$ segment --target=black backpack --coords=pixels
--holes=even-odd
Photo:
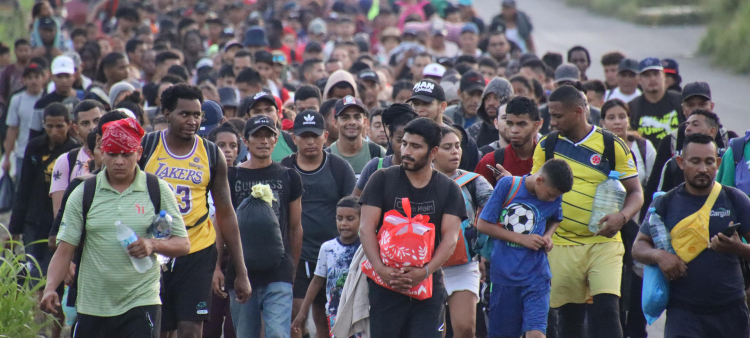
[[[78,147],[78,148],[72,150],[67,153],[67,157],[69,170],[68,172],[71,176],[76,165],[77,157],[82,149],[82,147]]]
[[[496,165],[499,164],[502,166],[504,162],[505,148],[506,147],[504,147],[496,149],[493,153],[494,159]]]

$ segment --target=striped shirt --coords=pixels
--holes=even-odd
[[[638,176],[632,155],[628,147],[619,137],[615,137],[615,166],[609,163],[603,155],[604,151],[604,140],[601,127],[592,127],[591,132],[579,142],[575,143],[565,138],[561,134],[555,145],[554,158],[565,160],[571,167],[574,178],[574,183],[571,191],[563,195],[563,220],[552,238],[555,245],[573,245],[590,244],[622,241],[619,233],[612,238],[596,236],[588,230],[593,200],[598,184],[607,179],[609,172],[613,170],[619,172],[622,180]],[[533,156],[532,174],[538,172],[545,161],[545,152],[546,136],[538,143]]]
[[[87,217],[86,234],[78,280],[78,295],[76,306],[78,312],[92,316],[107,317],[120,315],[135,307],[161,304],[159,293],[160,268],[155,259],[156,255],[152,253],[151,258],[154,263],[151,269],[142,274],[138,273],[133,266],[127,253],[116,238],[115,222],[120,221],[132,229],[138,237],[152,237],[147,231],[155,214],[148,192],[145,173],[137,169],[136,178],[132,185],[121,193],[112,188],[106,177],[106,170],[102,170],[97,176],[97,188]],[[82,208],[84,184],[80,184],[71,194],[68,200],[60,227],[57,242],[64,241],[75,246],[79,245],[83,228]],[[162,209],[171,215],[179,215],[177,202],[167,182],[159,180]],[[173,217],[172,232],[174,236],[187,237],[187,233],[182,217]]]

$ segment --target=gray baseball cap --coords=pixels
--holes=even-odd
[[[559,83],[565,81],[580,81],[580,72],[578,68],[574,65],[569,63],[564,63],[557,67],[554,78],[555,79],[555,83]]]

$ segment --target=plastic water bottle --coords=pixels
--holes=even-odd
[[[172,221],[173,221],[172,217],[163,209],[155,218],[152,224],[152,233],[155,239],[168,239],[171,234]],[[161,264],[166,264],[170,258],[157,253],[157,261]]]
[[[165,210],[162,210],[158,216],[155,219],[153,223],[153,234],[154,238],[159,239],[164,239],[168,238],[171,234],[172,220],[173,222],[172,216],[168,214]]]
[[[626,195],[626,191],[619,179],[621,173],[614,171],[610,171],[607,179],[602,182],[597,186],[595,195],[593,201],[593,205],[591,214],[591,218],[588,225],[589,230],[593,233],[598,232],[602,227],[597,223],[606,215],[620,212],[624,204]]]
[[[127,248],[129,245],[138,240],[138,238],[134,231],[125,225],[120,221],[115,221],[116,231],[116,235],[117,239],[122,245],[136,270],[140,273],[144,273],[152,267],[153,263],[150,257],[137,258],[130,255]]]
[[[655,211],[654,207],[649,208],[648,228],[653,241],[656,248],[675,254],[674,250],[671,243],[671,234],[667,229],[660,216]]]

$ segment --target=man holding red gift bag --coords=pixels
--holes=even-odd
[[[461,222],[467,218],[465,206],[459,185],[433,169],[430,164],[436,155],[441,138],[440,126],[426,118],[419,118],[407,124],[401,146],[402,164],[378,171],[369,180],[360,198],[360,202],[363,206],[361,216],[361,242],[369,263],[379,280],[368,279],[370,308],[370,324],[372,337],[412,337],[417,338],[442,337],[444,304],[446,295],[441,267],[454,251]],[[428,277],[432,277],[432,293],[428,298],[429,281]],[[424,240],[434,235],[433,243]],[[404,254],[399,255],[394,245]],[[408,198],[408,203],[404,203],[404,198]]]

